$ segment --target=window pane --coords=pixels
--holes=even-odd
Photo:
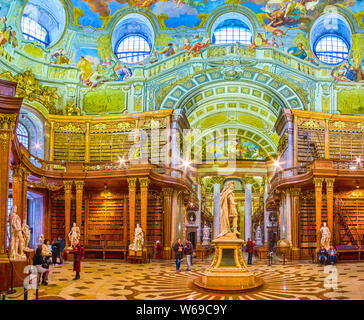
[[[318,41],[315,47],[315,53],[318,59],[322,62],[328,64],[339,64],[343,62],[349,53],[349,49],[345,41],[341,38],[335,35],[328,35]]]
[[[214,33],[215,40],[215,44],[224,44],[239,43],[244,45],[248,45],[252,43],[252,34],[248,28],[245,28],[241,26],[225,26],[217,29]]]
[[[32,19],[23,16],[22,19],[21,23],[23,35],[26,40],[35,40],[45,45],[48,45],[47,38],[48,33],[46,29],[42,27],[39,23]]]
[[[129,36],[121,41],[115,53],[117,57],[121,62],[129,64],[134,64],[139,63],[146,59],[150,55],[151,49],[149,44],[143,37],[136,35],[132,36]]]
[[[24,147],[28,149],[29,147],[29,136],[28,132],[24,126],[19,122],[16,131],[17,136],[20,143],[23,144]]]

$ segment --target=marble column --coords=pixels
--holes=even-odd
[[[129,228],[130,228],[129,232],[129,237],[130,243],[132,243],[134,239],[135,224],[136,194],[136,178],[129,178],[127,179],[129,191]]]
[[[163,255],[164,259],[171,259],[171,244],[172,246],[171,237],[172,228],[171,230],[172,212],[172,203],[173,189],[171,188],[164,188],[162,189],[163,199],[163,243],[164,253]]]
[[[146,178],[139,178],[140,185],[141,203],[141,227],[144,233],[145,237],[144,237],[145,242],[147,242],[147,221],[148,201],[148,188],[150,181],[148,177],[144,177]]]
[[[285,199],[286,203],[284,212],[286,224],[286,238],[291,245],[292,247],[292,214],[291,199],[291,195],[289,191],[288,189],[285,195]]]
[[[199,183],[197,186],[198,210],[196,212],[196,223],[197,227],[196,234],[196,246],[201,244],[201,239],[201,201],[202,197],[201,192],[201,186]]]
[[[280,236],[279,238],[281,239],[285,239],[287,238],[286,221],[286,214],[285,216],[286,208],[286,195],[284,191],[280,193],[280,216],[279,220]]]
[[[175,110],[171,120],[171,128],[170,135],[171,133],[170,142],[170,154],[171,158],[170,162],[172,168],[178,168],[181,162],[180,157],[181,157],[180,152],[180,135],[178,129],[178,114],[176,110]],[[171,175],[173,176],[177,176],[177,172],[173,171]]]
[[[68,235],[70,231],[70,227],[71,221],[70,222],[71,214],[71,201],[72,187],[73,181],[64,181],[65,201],[65,240],[66,248],[68,248],[70,246],[69,239]]]
[[[213,217],[214,221],[213,222],[214,226],[213,239],[216,239],[220,232],[220,213],[221,209],[220,204],[220,183],[215,183],[213,186]]]
[[[314,178],[313,180],[315,188],[315,199],[316,219],[316,249],[319,250],[320,246],[320,232],[322,216],[322,190],[323,178]]]
[[[83,195],[84,181],[75,181],[76,189],[76,223],[77,225],[80,229],[81,231],[82,219],[82,209]]]
[[[253,202],[252,188],[253,178],[249,176],[245,177],[244,176],[243,182],[245,185],[245,240],[247,241],[249,238],[252,239],[252,200]]]
[[[264,185],[264,244],[267,245],[268,245],[268,227],[270,223],[269,218],[269,212],[267,209],[266,203],[268,196],[268,185],[269,181],[268,177],[264,177],[263,179]]]
[[[334,231],[334,204],[333,200],[334,194],[334,186],[335,178],[325,178],[326,184],[327,204],[327,224],[329,229],[331,233],[331,241],[333,241]]]

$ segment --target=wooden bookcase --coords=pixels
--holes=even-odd
[[[74,133],[54,132],[54,161],[78,161],[82,162],[85,161],[85,137],[84,133]]]

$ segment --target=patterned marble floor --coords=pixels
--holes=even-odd
[[[39,298],[50,300],[62,299],[73,300],[128,300],[132,299],[145,300],[162,300],[166,299],[187,300],[226,300],[330,300],[334,299],[343,300],[364,300],[364,263],[341,263],[333,267],[322,267],[308,262],[268,265],[265,260],[261,261],[256,260],[254,265],[248,268],[266,281],[263,287],[255,291],[242,294],[217,294],[201,290],[195,287],[192,282],[209,264],[210,260],[194,260],[193,271],[189,272],[183,271],[186,267],[186,262],[184,258],[182,265],[182,272],[176,274],[173,261],[154,261],[150,264],[134,265],[114,260],[102,261],[82,261],[81,279],[73,282],[72,262],[67,262],[61,266],[51,267],[48,286],[39,286]],[[29,299],[35,299],[34,289],[29,295]],[[337,274],[337,283],[331,281]]]

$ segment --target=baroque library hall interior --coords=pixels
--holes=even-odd
[[[364,4],[361,0],[0,0],[0,300],[195,300],[282,300],[364,300]]]

